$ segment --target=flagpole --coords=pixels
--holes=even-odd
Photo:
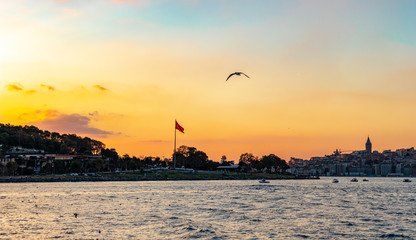
[[[174,132],[175,130],[174,139],[174,155],[173,159],[174,157],[173,169],[176,169],[176,118],[175,121],[175,126],[174,130],[175,128]]]

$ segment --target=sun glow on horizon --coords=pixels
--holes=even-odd
[[[197,1],[107,1],[95,0],[87,2],[68,1],[28,1],[10,1],[0,6],[0,118],[1,122],[21,125],[32,124],[44,130],[70,132],[95,138],[116,149],[121,154],[170,157],[173,151],[173,122],[176,118],[185,129],[185,134],[178,135],[178,145],[192,146],[206,152],[209,158],[217,161],[225,154],[229,160],[238,160],[240,155],[247,152],[260,156],[274,153],[287,161],[292,157],[308,158],[332,153],[336,149],[361,149],[366,136],[370,135],[377,150],[407,147],[416,141],[415,111],[416,69],[416,34],[408,24],[416,19],[409,9],[416,9],[414,1],[401,0],[397,3],[381,2],[377,4],[352,0],[348,2],[269,1],[259,2]],[[237,71],[245,72],[250,78],[236,76],[226,81],[227,75]]]

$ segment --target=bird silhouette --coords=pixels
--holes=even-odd
[[[235,72],[231,74],[227,77],[226,81],[231,77],[234,75],[242,76],[240,75],[242,74],[248,78],[251,78],[249,76],[242,72]]]

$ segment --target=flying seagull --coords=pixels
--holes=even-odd
[[[249,78],[249,76],[242,72],[235,72],[231,74],[230,74],[226,80],[227,82],[228,79],[234,75],[242,76],[240,75],[242,74],[248,78]]]

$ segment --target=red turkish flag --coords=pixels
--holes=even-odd
[[[184,128],[183,127],[179,125],[179,124],[175,119],[175,124],[176,122],[175,127],[175,128],[181,132],[184,133]]]

